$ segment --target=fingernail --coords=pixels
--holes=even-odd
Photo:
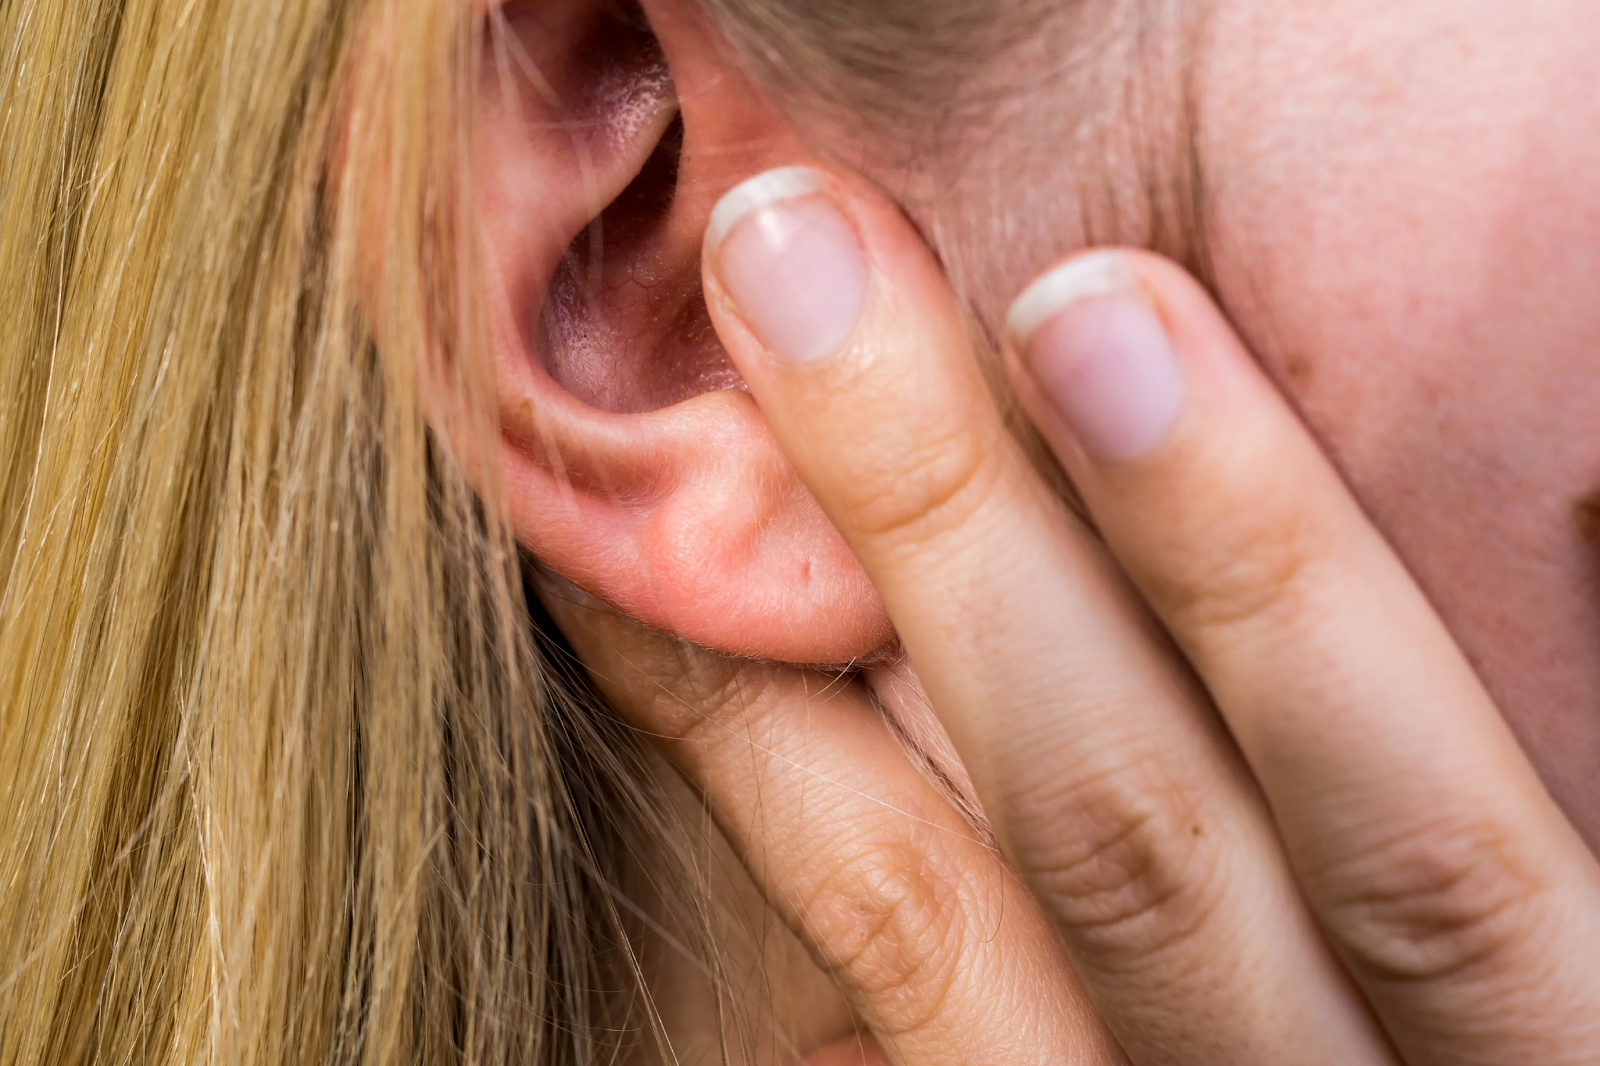
[[[820,175],[811,169],[796,167],[770,171],[747,181],[726,194],[713,212],[706,235],[706,253],[722,285],[756,335],[775,356],[793,362],[815,362],[841,349],[853,330],[863,302],[867,273],[863,252],[855,231],[831,201]]]
[[[1185,382],[1169,336],[1123,256],[1112,251],[1081,256],[1040,277],[1013,303],[1007,326],[1019,353],[1043,392],[1093,459],[1110,462],[1128,461],[1146,455],[1167,437],[1184,403]]]

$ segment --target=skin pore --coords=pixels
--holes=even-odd
[[[1596,549],[1579,516],[1600,472],[1600,443],[1590,429],[1600,387],[1593,367],[1600,325],[1589,294],[1600,263],[1600,222],[1588,184],[1600,118],[1587,71],[1597,29],[1575,0],[1507,13],[1502,5],[1421,0],[1399,6],[1351,0],[1310,9],[1218,0],[1193,23],[1158,5],[1139,20],[1107,18],[1089,39],[1109,43],[1101,64],[1079,64],[1063,75],[1051,47],[1071,38],[1069,19],[1025,46],[1007,70],[1008,96],[977,150],[957,139],[944,149],[857,138],[824,117],[808,129],[804,104],[792,108],[807,142],[857,166],[901,199],[991,332],[1014,293],[1050,261],[1087,243],[1149,244],[1191,266],[1209,282],[1246,342],[1300,411],[1473,661],[1550,789],[1593,849],[1600,841],[1600,796],[1592,769],[1600,759],[1600,624]],[[794,1033],[845,1025],[836,1001],[817,994],[778,1026]],[[685,4],[646,3],[671,66]],[[687,1032],[708,1024],[702,1013],[685,1009]],[[663,985],[680,981],[664,959]]]

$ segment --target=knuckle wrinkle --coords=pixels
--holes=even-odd
[[[1534,931],[1544,894],[1534,867],[1501,826],[1468,823],[1429,825],[1403,834],[1318,877],[1325,890],[1324,919],[1359,968],[1375,979],[1394,984],[1448,983],[1486,973]]]
[[[891,1035],[903,1035],[923,1027],[940,1013],[951,992],[959,966],[960,903],[953,887],[937,875],[920,847],[909,845],[884,847],[866,846],[843,860],[807,898],[801,916],[821,950],[826,965],[875,1005]]]
[[[1188,553],[1174,576],[1155,576],[1157,594],[1182,627],[1201,632],[1228,629],[1291,612],[1309,583],[1318,546],[1304,518],[1280,508],[1268,508],[1265,513],[1231,519],[1238,524],[1230,534],[1187,537],[1188,542],[1205,546]]]
[[[995,448],[978,433],[966,427],[904,443],[899,452],[876,473],[860,478],[850,503],[851,522],[860,533],[875,540],[925,541],[958,526],[981,505],[994,481]]]
[[[1146,766],[1137,764],[1073,785],[1066,797],[1048,806],[1065,814],[1045,830],[1053,844],[1029,862],[1026,875],[1068,937],[1105,967],[1126,972],[1138,970],[1196,936],[1217,907],[1220,866],[1211,835],[1203,831],[1204,810],[1187,791]]]

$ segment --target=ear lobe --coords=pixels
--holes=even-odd
[[[732,653],[796,662],[839,663],[871,653],[893,635],[875,589],[782,455],[715,338],[700,293],[699,245],[711,209],[724,191],[762,169],[804,160],[808,154],[733,62],[692,5],[673,0],[646,5],[660,42],[616,22],[600,0],[509,4],[500,54],[521,48],[530,64],[497,62],[493,37],[478,100],[481,143],[474,161],[484,231],[507,497],[518,538],[553,570],[629,614],[696,643]]]
[[[548,566],[637,619],[699,644],[735,654],[806,663],[840,663],[861,657],[886,643],[891,634],[882,606],[858,564],[775,447],[753,402],[742,392],[724,389],[646,414],[614,415],[587,409],[566,394],[532,397],[504,423],[506,476],[513,523],[522,541]]]

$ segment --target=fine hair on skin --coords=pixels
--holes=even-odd
[[[1147,247],[1182,263],[1204,282],[1212,280],[1196,74],[1207,51],[1208,6],[1183,0],[874,0],[703,0],[751,68],[804,127],[826,131],[825,144],[848,165],[865,165],[923,228],[962,296],[982,306],[1005,306],[1022,284],[1060,255],[1061,248],[1115,243]],[[995,246],[1008,248],[1011,272],[997,280],[984,252]],[[1017,218],[1057,217],[1066,230],[1042,234]],[[1000,323],[983,322],[992,341]]]

